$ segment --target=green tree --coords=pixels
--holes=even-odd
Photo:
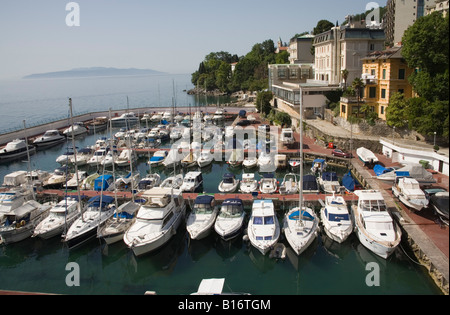
[[[330,30],[334,25],[333,23],[327,20],[320,20],[314,28],[313,31],[313,35],[317,35]]]
[[[270,101],[272,100],[273,96],[272,92],[268,91],[262,91],[257,93],[256,106],[259,112],[264,114],[267,115],[269,114],[271,110],[271,106]]]
[[[343,69],[342,72],[342,77],[344,81],[344,91],[347,87],[347,81],[349,73],[350,72],[346,69]]]
[[[357,101],[357,117],[359,117],[360,107],[360,100],[362,92],[363,88],[364,90],[365,85],[362,79],[357,77],[353,80],[352,85],[353,89],[356,91]]]
[[[389,105],[386,109],[386,122],[388,126],[395,127],[393,126],[400,128],[406,126],[408,123],[408,116],[407,110],[408,102],[404,99],[404,95],[401,93],[394,93],[389,100]]]

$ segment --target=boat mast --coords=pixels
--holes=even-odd
[[[30,176],[29,177],[30,181],[29,184],[32,192],[33,200],[36,200],[34,189],[32,183],[31,164],[29,149],[27,134],[26,129],[26,122],[27,121],[23,120],[24,130],[25,142],[26,146],[27,158],[27,165],[28,171]]]
[[[75,172],[77,187],[78,205],[80,212],[81,210],[81,200],[79,186],[79,178],[77,160],[77,151],[75,147],[74,126],[73,117],[72,104],[72,100],[73,99],[69,98],[69,102],[70,114],[72,129],[72,145],[74,152],[74,156]],[[67,204],[66,206],[66,213],[67,211]],[[67,182],[66,184],[66,189],[67,187]]]
[[[303,216],[302,212],[303,208],[303,92],[301,88],[300,89],[300,105],[299,109],[300,115],[300,134],[299,132],[300,137],[299,141],[300,145],[300,174],[299,205],[299,218],[298,222],[300,223],[300,220],[303,224],[303,222],[301,219]]]

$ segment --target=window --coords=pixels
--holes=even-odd
[[[376,87],[369,87],[369,98],[376,98]]]
[[[382,72],[382,79],[386,79],[386,69],[383,69]]]
[[[398,79],[403,80],[405,79],[405,69],[399,69],[398,75]]]
[[[383,116],[384,112],[384,106],[381,106],[380,109],[380,114],[382,114]]]
[[[373,77],[376,73],[375,74],[375,69],[371,69],[371,74]]]
[[[384,99],[386,98],[386,89],[381,89],[381,98]]]
[[[341,105],[341,112],[345,114],[346,112],[346,105]]]
[[[398,92],[404,94],[404,89],[398,89]]]

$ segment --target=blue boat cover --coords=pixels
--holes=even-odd
[[[197,196],[195,200],[195,204],[209,204],[214,200],[214,196],[208,195],[199,195],[201,196]]]
[[[325,162],[325,159],[321,158],[316,158],[318,159],[314,159],[313,164],[313,166],[316,162],[323,163]]]
[[[392,168],[386,168],[379,164],[376,164],[373,169],[376,175],[376,176],[380,176],[381,175],[389,172],[393,170]]]
[[[308,175],[304,175],[303,178],[303,189],[305,190],[309,190],[313,191],[318,189],[318,186],[317,181],[315,176],[310,174]]]
[[[97,207],[101,206],[100,205],[100,199],[102,202],[102,207],[113,202],[114,201],[114,197],[110,196],[102,195],[104,196],[97,196],[93,197],[88,200],[88,204],[92,204],[92,206]]]
[[[407,171],[395,171],[396,176],[399,177],[410,177],[410,173]]]
[[[264,176],[262,177],[267,178],[274,178],[274,174],[270,173],[266,173],[262,175]]]
[[[110,175],[102,175],[104,176],[100,176],[94,180],[94,190],[97,191],[101,191],[103,186],[103,190],[105,190],[109,187],[108,180],[112,178],[114,176]]]
[[[342,183],[345,188],[349,191],[354,191],[355,187],[355,181],[352,176],[351,173],[351,171],[350,171],[344,175],[342,179]]]
[[[326,181],[338,181],[337,174],[334,172],[324,172],[322,175],[322,179]]]
[[[304,210],[302,210],[301,215],[303,220],[310,220],[310,221],[314,220],[314,218],[308,211]],[[295,211],[289,215],[289,219],[292,220],[298,220],[299,218],[299,210]]]
[[[154,156],[150,158],[150,161],[155,162],[163,160],[165,157],[157,156],[156,157]]]

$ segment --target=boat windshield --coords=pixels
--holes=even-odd
[[[199,214],[211,214],[213,211],[213,207],[209,204],[195,204],[193,210],[194,213]]]
[[[253,219],[253,224],[258,225],[265,225],[274,224],[274,217],[272,216],[262,216],[264,217],[259,216],[255,216]]]
[[[343,214],[329,213],[328,216],[328,220],[331,221],[336,222],[345,221],[349,221],[349,214]]]
[[[379,212],[388,210],[386,208],[386,206],[384,200],[362,200],[360,204],[362,210],[365,211],[377,211]]]
[[[243,209],[239,206],[235,205],[223,205],[221,209],[220,216],[221,217],[237,217],[241,216],[242,210]]]

